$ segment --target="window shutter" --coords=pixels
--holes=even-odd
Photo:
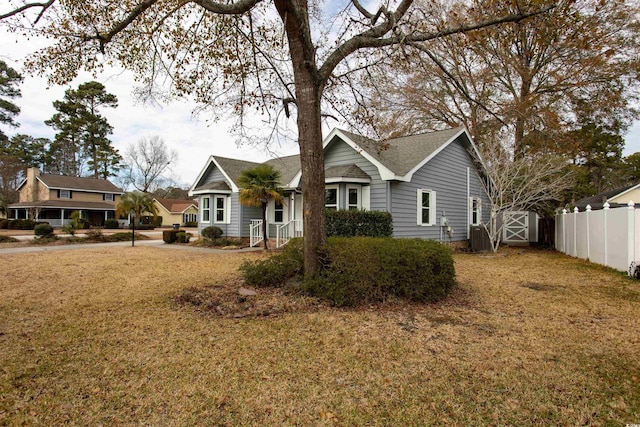
[[[417,210],[417,225],[422,225],[422,191],[421,189],[417,189],[417,196],[416,200]]]
[[[429,221],[431,225],[435,225],[436,223],[436,192],[431,190],[430,195],[429,205],[430,211],[430,221]]]
[[[363,210],[368,211],[370,210],[370,191],[371,187],[368,185],[361,187],[361,206]]]
[[[57,197],[60,198],[60,195],[61,191],[59,188],[57,191]]]
[[[69,191],[69,198],[72,199],[72,193],[73,193],[70,189]]]
[[[469,197],[468,200],[468,225],[472,225],[473,223],[473,197]]]
[[[107,200],[106,199],[106,195],[107,194],[103,193],[102,196],[103,201]]]

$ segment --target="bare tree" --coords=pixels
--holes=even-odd
[[[499,248],[504,222],[499,225],[499,217],[509,210],[542,210],[550,202],[562,200],[565,192],[571,189],[575,182],[569,163],[561,157],[555,154],[539,152],[523,156],[514,156],[514,142],[508,145],[492,140],[486,142],[480,149],[479,155],[473,150],[471,154],[482,167],[483,175],[482,183],[490,202],[490,218],[488,223],[483,224],[492,242],[492,251],[496,252]]]
[[[425,20],[431,13],[429,6],[421,7],[412,0],[399,0],[393,10],[385,1],[369,10],[358,0],[347,1],[343,6],[332,4],[323,10],[322,3],[305,0],[237,0],[233,1],[197,0],[187,1],[137,0],[67,0],[53,5],[41,4],[37,18],[44,27],[36,30],[55,37],[56,43],[44,49],[30,64],[35,71],[51,71],[50,80],[63,84],[74,78],[80,69],[99,69],[105,62],[117,62],[136,73],[143,85],[142,95],[155,95],[159,85],[168,83],[171,96],[188,96],[211,108],[229,108],[240,118],[238,129],[245,129],[245,117],[258,110],[271,123],[278,123],[282,113],[289,117],[291,107],[296,106],[297,139],[300,149],[304,204],[304,274],[314,275],[319,269],[318,249],[325,241],[324,158],[322,139],[322,117],[330,113],[326,93],[348,84],[354,71],[365,69],[396,46],[427,41],[506,22],[515,22],[550,9],[534,7],[500,15],[488,15],[476,20],[440,21],[434,24]],[[3,15],[8,26],[15,31],[28,31],[34,28],[19,18],[33,15],[15,8]]]
[[[142,138],[135,143],[130,144],[125,151],[126,177],[126,181],[133,186],[136,190],[146,193],[152,192],[164,185],[169,178],[165,176],[165,173],[171,170],[171,164],[176,162],[178,155],[177,151],[168,148],[163,140],[158,136],[153,136]]]

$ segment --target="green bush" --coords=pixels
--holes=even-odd
[[[391,297],[406,299],[411,301],[426,302],[436,301],[447,295],[455,285],[455,273],[451,251],[445,246],[437,242],[419,239],[403,239],[360,237],[352,238],[334,238],[329,238],[323,251],[321,272],[315,277],[306,279],[303,285],[303,291],[311,295],[327,299],[339,306],[351,306],[381,302]]]
[[[19,240],[16,239],[10,236],[0,235],[0,243],[18,242]]]
[[[188,221],[183,224],[184,227],[197,227],[198,225],[199,224],[195,221]]]
[[[302,274],[303,268],[302,239],[298,238],[290,241],[284,248],[282,252],[267,259],[255,261],[246,261],[241,264],[239,268],[244,275],[245,283],[250,286],[262,287],[273,286],[281,286],[289,278]]]
[[[54,234],[54,230],[52,226],[50,224],[46,223],[40,223],[34,227],[34,235],[40,237],[49,237]]]
[[[26,219],[17,219],[15,220],[9,220],[8,223],[7,227],[8,229],[19,230],[33,230],[35,227],[36,223],[34,220]]]
[[[163,241],[168,244],[171,244],[177,241],[177,237],[178,231],[176,230],[163,230]]]
[[[341,210],[337,211],[326,211],[326,232],[328,237],[334,236],[345,237],[365,236],[376,237],[391,237],[393,232],[392,219],[391,214],[387,212],[375,211],[353,210]]]
[[[110,218],[105,220],[105,228],[108,229],[118,229],[119,227],[119,223],[117,219]]]
[[[185,232],[177,232],[176,237],[176,238],[177,243],[189,243],[190,238],[192,235],[191,233]]]
[[[119,232],[113,234],[109,236],[105,236],[105,239],[110,242],[125,241],[131,241],[132,239],[132,233],[130,232]],[[139,234],[140,233],[135,233],[135,240],[145,240],[149,239],[147,236]]]
[[[0,229],[7,229],[8,227],[8,223],[9,221],[5,219],[0,219]]]
[[[205,238],[211,240],[217,239],[223,236],[223,231],[221,228],[214,226],[209,226],[201,230],[200,235]]]

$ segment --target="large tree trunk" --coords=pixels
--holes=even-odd
[[[276,0],[275,5],[285,26],[289,44],[295,82],[295,101],[297,108],[298,141],[300,149],[304,210],[303,214],[304,234],[304,266],[305,276],[313,276],[319,269],[318,249],[325,241],[324,158],[322,146],[321,115],[320,101],[323,87],[317,68],[314,47],[312,43],[308,18],[308,6],[306,0]]]

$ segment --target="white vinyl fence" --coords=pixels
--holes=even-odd
[[[556,216],[555,227],[555,246],[557,250],[569,255],[614,268],[621,271],[628,271],[632,262],[638,263],[640,256],[640,210],[636,210],[634,204],[631,200],[626,207],[611,209],[606,202],[603,209],[592,211],[589,205],[584,212],[579,212],[577,207],[571,214],[565,210],[560,214]]]

